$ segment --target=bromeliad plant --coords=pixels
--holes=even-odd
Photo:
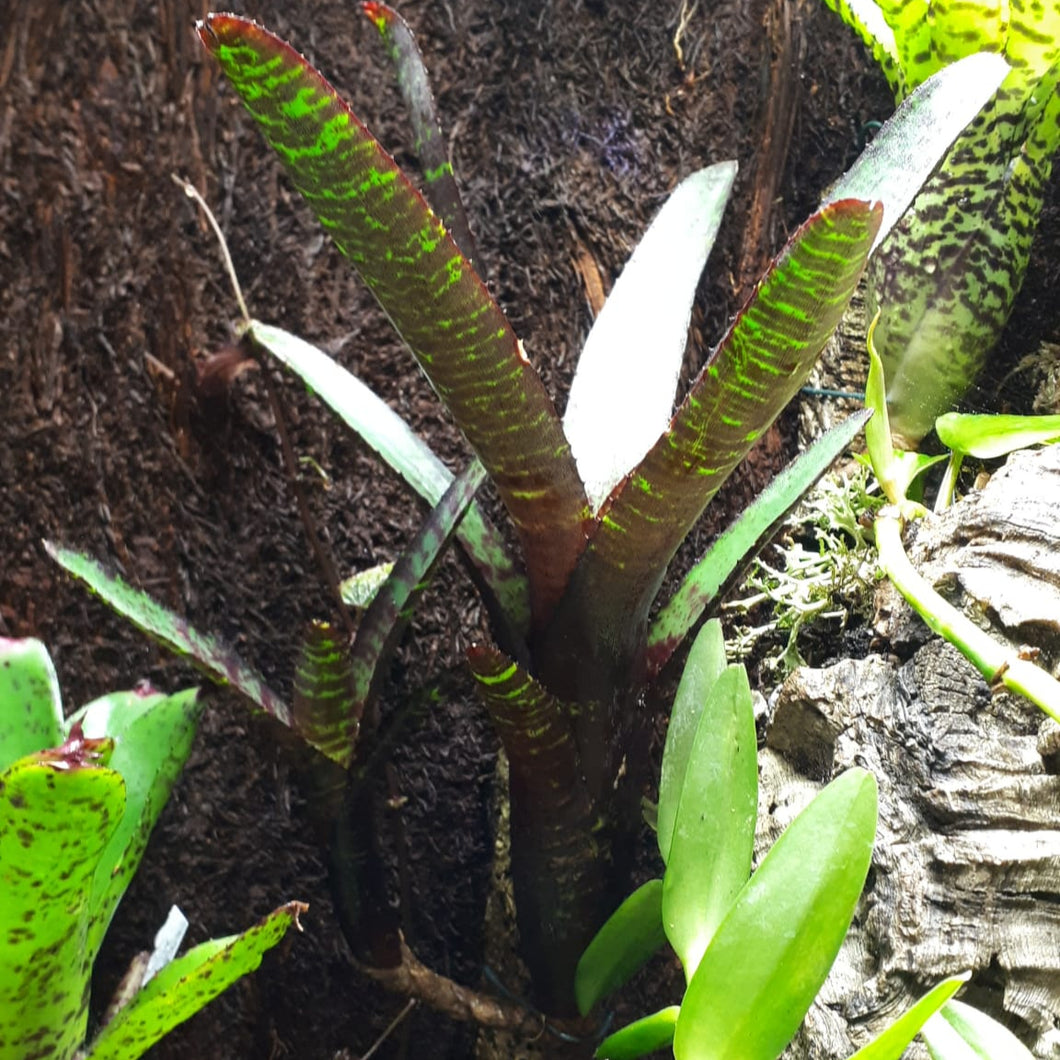
[[[497,643],[472,648],[469,663],[509,757],[513,877],[522,946],[541,1005],[553,1013],[571,1008],[576,961],[621,889],[627,842],[635,828],[644,741],[636,739],[650,687],[729,577],[858,430],[860,419],[843,425],[797,462],[690,573],[652,622],[649,617],[671,558],[728,475],[796,392],[841,314],[876,241],[910,201],[942,152],[1002,79],[1005,65],[992,56],[968,60],[918,93],[777,257],[675,411],[673,407],[691,305],[736,169],[730,162],[711,167],[684,180],[649,230],[592,330],[562,422],[507,319],[475,271],[452,177],[408,28],[384,4],[364,4],[397,58],[426,160],[426,200],[322,76],[288,45],[252,22],[232,15],[210,15],[198,33],[281,158],[292,181],[376,297],[481,461],[514,526],[526,575],[513,562],[498,531],[472,503],[457,532],[492,616]],[[251,320],[243,337],[295,371],[433,505],[453,478],[423,442],[332,359],[274,327]],[[194,636],[172,637],[173,616],[150,615],[142,597],[130,604],[90,561],[59,552],[59,559],[146,627],[195,653]],[[348,747],[357,734],[348,728],[334,748]]]
[[[655,829],[665,874],[641,886],[610,917],[580,959],[576,977],[577,1001],[583,1016],[639,969],[668,942],[683,965],[687,986],[683,1000],[608,1035],[595,1053],[606,1060],[630,1060],[671,1046],[675,1060],[776,1060],[792,1039],[833,964],[851,922],[869,868],[877,819],[877,791],[872,775],[855,767],[833,780],[801,811],[751,874],[758,801],[756,735],[751,692],[742,666],[726,666],[724,636],[719,622],[705,624],[691,648],[674,702],[662,764]],[[935,1060],[1006,1060],[1030,1054],[1011,1034],[980,1012],[950,1000],[969,977],[966,973],[943,981],[857,1053],[851,1060],[898,1060],[918,1032],[923,1034]]]
[[[867,273],[869,315],[882,311],[875,337],[888,380],[887,397],[896,444],[912,450],[933,427],[936,417],[952,409],[970,387],[1006,323],[1024,277],[1060,135],[1060,2],[943,2],[924,0],[825,0],[869,45],[899,103],[929,76],[961,57],[981,51],[1002,53],[1013,69],[993,99],[954,144],[939,169],[876,256]]]
[[[304,906],[291,901],[240,935],[206,942],[175,959],[179,936],[140,969],[91,1041],[87,1041],[89,988],[93,966],[109,923],[142,858],[148,837],[191,748],[201,710],[195,689],[167,696],[149,691],[111,693],[63,719],[56,675],[47,651],[37,640],[0,640],[0,1060],[75,1060],[133,1060],[239,978],[257,968],[265,951],[279,942]]]

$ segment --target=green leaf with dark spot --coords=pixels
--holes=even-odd
[[[54,560],[76,578],[84,582],[112,608],[144,632],[200,666],[211,679],[222,685],[230,685],[257,707],[286,724],[290,724],[290,709],[265,683],[264,679],[230,648],[218,639],[199,632],[184,619],[116,576],[110,574],[96,561],[84,555],[45,541],[45,549]]]
[[[525,356],[508,321],[441,222],[399,168],[337,94],[333,87],[287,44],[250,21],[228,15],[212,15],[199,25],[199,34],[286,167],[291,180],[380,303],[488,471],[517,528],[526,561],[535,623],[540,627],[551,614],[583,546],[588,504],[552,402]]]
[[[89,979],[95,954],[89,946],[94,882],[98,860],[121,822],[125,806],[125,783],[116,771],[93,764],[85,757],[84,741],[77,738],[60,750],[22,757],[0,775],[0,1051],[0,1060],[23,1060],[31,1055],[71,1060],[86,1034]]]
[[[242,934],[211,940],[196,947],[167,965],[132,998],[100,1032],[86,1052],[84,1060],[136,1060],[164,1035],[197,1012],[216,996],[243,976],[257,969],[265,953],[279,943],[306,906],[299,902],[291,902],[274,911]]]
[[[61,696],[53,663],[47,650],[39,640],[0,638],[0,769],[4,769],[24,756],[60,743],[62,739],[62,713]]]
[[[819,438],[780,473],[711,545],[682,581],[678,589],[655,618],[649,631],[647,651],[648,678],[656,677],[710,605],[717,602],[738,578],[761,549],[774,536],[779,525],[847,447],[872,414],[869,410],[860,410]]]
[[[666,942],[662,919],[662,880],[655,879],[647,882],[633,892],[605,922],[579,960],[575,976],[575,993],[579,1012],[585,1017],[596,1003],[629,980]]]

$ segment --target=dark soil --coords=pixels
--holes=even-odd
[[[69,706],[144,678],[167,690],[196,681],[189,669],[116,618],[46,560],[42,537],[87,550],[202,627],[230,639],[282,692],[289,689],[299,631],[334,610],[306,544],[261,379],[248,372],[215,395],[196,385],[196,365],[230,344],[235,309],[213,240],[169,174],[186,175],[217,209],[253,312],[327,348],[387,398],[457,468],[467,451],[379,312],[287,186],[273,158],[194,41],[191,25],[206,9],[185,0],[138,3],[7,0],[0,25],[0,634],[39,637],[52,648]],[[403,7],[427,59],[480,249],[481,267],[560,404],[591,317],[574,260],[589,258],[608,284],[669,188],[699,165],[736,157],[742,171],[703,293],[688,370],[699,364],[763,263],[858,152],[866,123],[891,111],[882,80],[838,21],[813,0],[790,3],[789,62],[770,72],[784,39],[780,5],[768,0],[729,0],[695,5],[682,36],[683,70],[673,47],[682,4],[583,0],[464,0],[460,5],[410,0]],[[361,1057],[405,1002],[382,993],[351,967],[329,898],[322,840],[312,829],[298,754],[273,723],[253,718],[233,696],[214,690],[195,750],[109,936],[98,976],[96,1007],[175,901],[192,920],[191,942],[236,931],[288,898],[309,901],[303,929],[241,983],[155,1048],[154,1057]],[[486,622],[456,563],[448,562],[424,600],[396,665],[383,710],[396,709],[400,690],[438,684],[441,694],[394,754],[392,778],[405,807],[378,810],[383,833],[394,837],[398,813],[408,847],[409,939],[421,959],[470,985],[482,981],[482,917],[493,845],[490,807],[495,742],[460,670],[461,651]],[[402,487],[295,385],[284,387],[293,445],[328,474],[304,476],[314,515],[343,571],[394,558],[423,514]],[[373,31],[352,6],[311,0],[297,6],[252,2],[246,12],[289,38],[335,81],[401,162],[411,162],[403,110]],[[376,1056],[467,1057],[471,1047],[467,1030],[417,1009]],[[784,429],[769,436],[688,546],[691,556],[790,454]],[[1010,346],[1018,354],[1043,336],[1055,339],[1055,264],[1040,249]],[[1056,222],[1047,218],[1044,247],[1055,244]]]

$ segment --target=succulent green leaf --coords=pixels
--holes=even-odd
[[[621,486],[581,558],[551,629],[547,646],[556,656],[556,670],[586,667],[591,650],[604,650],[615,659],[600,659],[598,665],[624,671],[627,658],[637,654],[639,638],[646,635],[647,612],[673,555],[724,481],[799,388],[842,314],[860,275],[880,220],[880,207],[846,200],[825,206],[798,230],[771,266],[674,415],[671,426]]]
[[[850,443],[872,413],[868,410],[860,410],[819,438],[776,477],[713,543],[685,577],[677,590],[655,618],[649,630],[646,661],[649,679],[656,677],[709,606],[718,600],[775,533],[778,526]]]
[[[351,762],[356,725],[366,705],[377,692],[385,675],[386,667],[442,552],[485,478],[485,470],[478,461],[473,461],[453,482],[424,522],[363,615],[359,625],[350,660],[352,691],[358,709],[352,720],[334,718],[343,738],[349,739],[348,752],[335,759],[346,766]]]
[[[248,330],[249,337],[297,375],[419,495],[431,505],[436,505],[455,477],[428,446],[381,398],[325,353],[281,329],[254,321]],[[458,528],[457,537],[483,582],[517,630],[524,635],[529,623],[529,601],[525,577],[516,570],[500,533],[475,502]]]
[[[667,429],[674,407],[676,389],[687,342],[692,307],[700,277],[716,237],[738,168],[735,162],[723,162],[694,173],[676,187],[636,247],[588,335],[573,378],[563,424],[593,511],[597,511],[618,483]]]
[[[84,741],[77,732],[62,748],[21,758],[0,774],[0,1051],[0,1060],[24,1060],[31,1056],[72,1060],[86,1033],[89,982],[94,954],[88,947],[94,879],[99,858],[121,821],[125,805],[125,784],[117,771],[94,764],[96,758],[105,758],[110,747]]]
[[[938,166],[942,158],[1002,83],[1009,67],[998,55],[983,54],[971,56],[946,68],[917,90],[886,123],[847,173],[834,184],[824,198],[823,204],[849,198],[883,202],[884,218],[873,242],[874,252],[898,223]]]
[[[400,89],[410,114],[414,135],[414,148],[423,171],[426,197],[465,256],[472,262],[475,257],[475,246],[440,124],[423,59],[410,28],[401,15],[385,3],[364,2],[361,8],[378,30],[396,70]]]
[[[311,624],[303,641],[296,670],[292,710],[294,730],[309,744],[344,767],[349,767],[354,751],[362,706],[354,697],[349,649],[341,635],[331,623],[316,621]]]
[[[906,1049],[924,1025],[970,978],[970,972],[944,979],[868,1044],[857,1051],[849,1060],[900,1060]]]
[[[602,1060],[631,1060],[668,1047],[672,1044],[680,1006],[670,1006],[653,1014],[635,1021],[610,1035],[600,1044],[593,1056]]]
[[[736,899],[705,952],[682,1002],[674,1039],[675,1060],[776,1060],[795,1032],[826,977],[849,926],[870,864],[877,814],[876,784],[870,773],[853,768],[825,787],[780,837]]]
[[[645,883],[626,898],[600,929],[579,960],[575,976],[575,993],[579,1012],[585,1017],[597,1002],[625,983],[667,942],[662,923],[662,880],[654,879]]]
[[[151,832],[188,758],[204,705],[194,688],[171,695],[137,691],[113,693],[89,704],[69,720],[81,725],[86,738],[112,738],[115,744],[109,767],[120,773],[126,785],[126,808],[122,820],[99,859],[94,882],[86,947],[89,953],[96,954],[117,907],[140,863]]]
[[[1024,448],[1060,441],[1060,416],[979,415],[947,413],[937,419],[935,429],[941,442],[953,452],[981,459],[994,459]]]
[[[995,1020],[973,1007],[952,999],[924,1025],[921,1032],[933,1060],[1033,1060],[1033,1054],[1015,1035]]]
[[[670,715],[661,768],[656,824],[657,840],[664,865],[668,863],[676,818],[689,761],[703,711],[712,690],[727,666],[724,635],[720,621],[715,619],[706,623],[697,635],[689,651]]]
[[[341,595],[344,603],[349,607],[362,610],[369,605],[392,572],[394,566],[394,562],[385,562],[356,573],[344,579],[340,584]]]
[[[584,546],[588,505],[554,406],[500,308],[425,200],[325,79],[292,48],[256,24],[234,16],[216,14],[199,23],[199,35],[282,160],[290,178],[382,306],[486,468],[514,522],[526,560],[535,623],[540,626],[550,615]]]
[[[84,1060],[136,1060],[164,1035],[197,1012],[216,996],[243,976],[257,969],[264,954],[281,940],[306,906],[299,902],[291,902],[274,911],[244,933],[203,943],[167,965],[105,1025],[86,1052]]]
[[[61,566],[84,583],[107,604],[137,627],[172,650],[194,662],[215,682],[233,687],[255,706],[286,724],[290,724],[290,709],[265,683],[264,679],[229,647],[218,639],[201,633],[174,612],[105,570],[98,562],[84,555],[46,541],[45,550]]]
[[[758,797],[757,746],[751,692],[743,666],[729,666],[718,678],[708,694],[700,714],[681,789],[664,880],[663,897],[663,924],[669,941],[683,963],[687,981],[692,978],[713,935],[751,874]]]
[[[0,770],[5,769],[21,757],[61,743],[63,737],[61,696],[53,663],[45,646],[39,640],[0,638]]]

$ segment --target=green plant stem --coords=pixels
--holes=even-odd
[[[1060,722],[1060,684],[1043,669],[1023,659],[1009,646],[997,642],[941,597],[935,590],[914,568],[905,551],[901,538],[903,521],[896,506],[885,506],[875,520],[876,543],[881,567],[901,594],[933,631],[953,643],[980,672],[992,688],[1000,685],[1029,699],[1056,720]]]

